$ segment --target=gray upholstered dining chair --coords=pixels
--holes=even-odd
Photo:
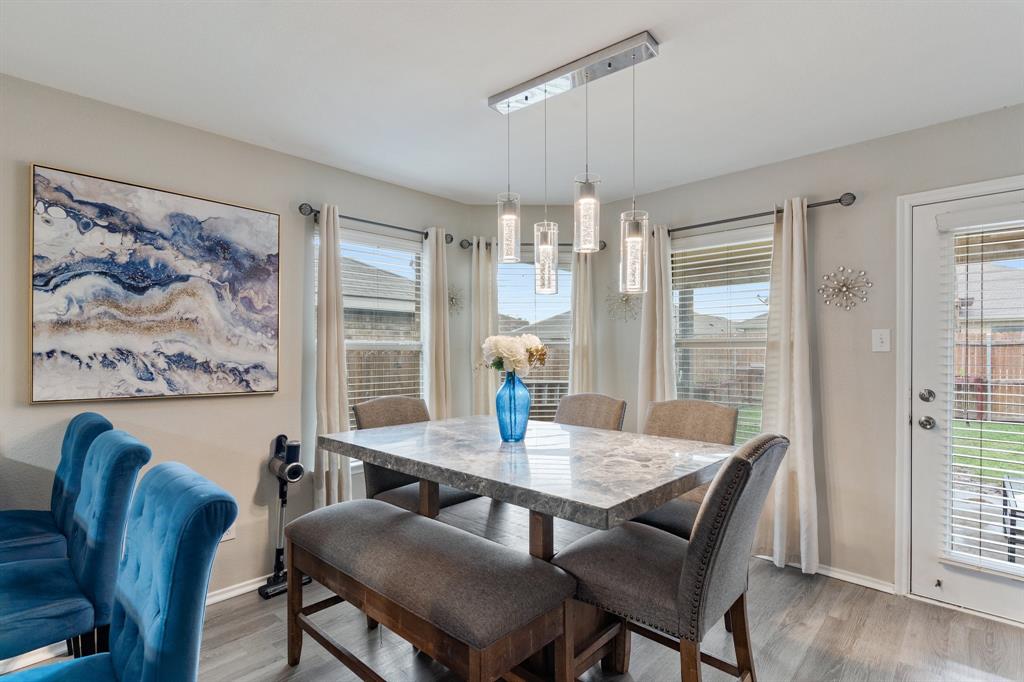
[[[689,541],[645,524],[629,522],[610,530],[592,533],[566,547],[551,560],[578,579],[576,598],[619,617],[617,636],[628,639],[618,650],[627,652],[630,631],[679,650],[683,682],[700,682],[702,660],[743,680],[756,680],[746,609],[749,559],[761,509],[790,441],[783,437],[766,433],[745,443],[720,468],[701,506]],[[700,643],[709,629],[728,612],[733,622],[736,666],[700,652]],[[628,666],[628,652],[618,666],[624,669]]]
[[[555,423],[610,430],[621,430],[626,409],[626,402],[598,393],[579,393],[562,397],[560,401],[554,417]]]
[[[650,403],[643,429],[644,434],[725,444],[730,445],[734,443],[738,416],[738,409],[705,401],[689,400],[672,400]],[[683,538],[689,538],[697,512],[708,490],[708,485],[704,485],[690,491],[660,507],[633,520],[655,527]]]
[[[353,406],[357,428],[361,430],[429,421],[430,417],[426,404],[422,399],[399,396],[385,396],[360,403]],[[411,512],[419,511],[419,478],[365,462],[363,467],[366,498],[384,501]],[[447,507],[479,496],[443,485],[439,489],[439,507]]]

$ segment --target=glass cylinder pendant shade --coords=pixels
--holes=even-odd
[[[535,294],[557,294],[558,290],[558,224],[550,221],[544,221],[534,224]]]
[[[639,210],[622,212],[620,220],[620,293],[627,294],[635,294],[646,293],[647,287],[647,256],[648,242],[647,238],[649,219],[647,211]]]
[[[582,253],[598,252],[600,245],[600,203],[598,193],[599,176],[592,174],[586,173],[576,176],[575,181],[574,240],[574,251]]]
[[[498,263],[518,263],[520,259],[520,194],[507,192],[498,195],[497,201],[498,215],[497,219],[498,231]]]

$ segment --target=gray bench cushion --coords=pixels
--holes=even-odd
[[[379,500],[354,500],[326,507],[300,517],[286,526],[288,539],[352,578],[428,621],[454,637],[480,650],[561,604],[575,592],[575,580],[560,569],[548,563],[442,523],[403,510]]]
[[[408,511],[419,512],[419,481],[381,492],[376,495],[374,499],[383,501]],[[445,485],[439,485],[439,508],[446,508],[478,497],[478,495]]]
[[[553,557],[553,562],[578,579],[577,598],[617,614],[675,636],[679,630],[677,599],[681,571],[689,545],[687,541],[647,525],[629,522],[609,530],[590,534],[574,542]]]

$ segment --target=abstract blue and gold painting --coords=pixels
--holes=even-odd
[[[32,402],[263,393],[277,391],[279,326],[279,215],[37,165],[32,168]]]

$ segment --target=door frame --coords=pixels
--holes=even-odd
[[[896,281],[897,285],[896,352],[897,375],[896,386],[897,405],[901,412],[895,447],[895,593],[954,608],[959,608],[910,593],[911,548],[911,433],[912,391],[913,247],[912,241],[913,209],[918,206],[1024,189],[1024,175],[1015,175],[1002,178],[897,196],[897,262]],[[989,614],[977,614],[991,619],[1004,620]]]

